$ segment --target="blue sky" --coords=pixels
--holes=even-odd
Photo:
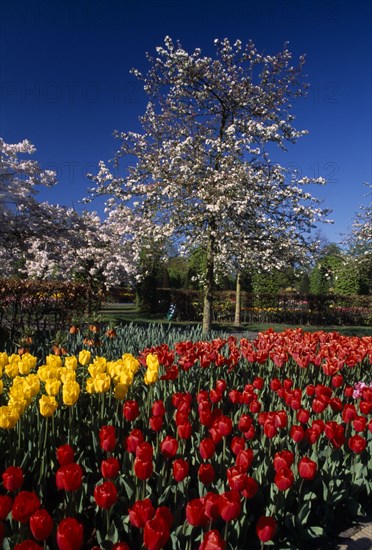
[[[167,35],[180,40],[186,50],[199,47],[207,54],[213,54],[213,39],[226,37],[244,42],[252,39],[260,51],[276,54],[287,40],[295,58],[306,53],[305,71],[310,87],[308,97],[293,104],[297,127],[311,132],[279,158],[282,164],[298,169],[304,175],[325,177],[329,181],[325,187],[312,187],[312,193],[324,200],[324,206],[333,209],[334,226],[322,226],[322,232],[331,241],[339,241],[341,233],[346,233],[360,204],[366,201],[363,181],[371,182],[371,127],[372,21],[370,0],[314,0],[229,0],[106,0],[0,0],[0,29],[0,134],[9,144],[28,138],[38,148],[34,157],[43,166],[57,171],[59,183],[54,189],[41,192],[42,200],[81,208],[78,201],[86,195],[89,182],[85,173],[95,171],[98,161],[112,158],[118,144],[111,134],[115,130],[138,129],[137,122],[145,107],[146,97],[139,82],[129,72],[132,67],[146,70],[145,51],[153,53]]]

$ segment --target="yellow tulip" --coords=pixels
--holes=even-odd
[[[14,407],[8,405],[6,406],[1,406],[0,409],[0,428],[9,429],[13,429],[19,419],[20,416],[18,412]]]
[[[22,377],[15,377],[12,385],[9,389],[8,393],[10,398],[11,399],[17,402],[25,401],[28,405],[32,400],[31,390],[27,384]]]
[[[147,369],[147,370],[144,376],[144,381],[146,385],[152,384],[155,383],[158,379],[158,372],[157,370]]]
[[[0,395],[2,395],[4,390],[3,382],[0,378]]]
[[[94,380],[93,378],[87,378],[86,381],[86,392],[90,394],[94,394],[95,393]]]
[[[15,378],[19,373],[18,363],[12,362],[5,366],[4,371],[6,375],[10,378]]]
[[[57,356],[53,354],[46,356],[46,365],[52,367],[57,368],[61,368],[62,366],[62,360],[60,356]]]
[[[58,403],[55,398],[54,396],[50,396],[42,395],[39,401],[39,404],[40,414],[45,417],[52,417],[55,411],[58,407]]]
[[[89,373],[93,378],[100,374],[103,374],[105,371],[106,367],[99,364],[96,364],[94,363],[89,365],[88,370]]]
[[[35,368],[37,363],[37,358],[32,355],[28,353],[27,353],[22,356],[22,357],[18,364],[20,374],[26,375],[29,374],[31,370]]]
[[[146,363],[147,367],[154,370],[158,370],[159,366],[159,362],[158,357],[154,354],[148,354],[146,358]]]
[[[79,397],[80,393],[80,387],[78,383],[74,381],[71,380],[67,380],[65,384],[63,386],[62,395],[63,399],[63,403],[68,406],[71,406],[75,404]]]
[[[99,393],[104,393],[108,391],[110,389],[111,379],[107,374],[101,373],[94,377],[94,387],[96,392]]]
[[[26,408],[29,404],[29,402],[24,399],[20,398],[15,399],[11,396],[8,401],[8,406],[12,408],[17,413],[19,418],[22,414],[23,414]]]
[[[67,356],[69,357],[65,357],[64,364],[67,369],[72,370],[76,370],[77,366],[77,360],[76,356]]]
[[[50,379],[45,382],[45,390],[49,396],[56,396],[58,393],[60,389],[61,383],[62,382],[56,379]]]
[[[9,362],[8,354],[5,352],[0,352],[0,371],[1,373],[1,369],[6,366]]]
[[[24,380],[28,387],[29,387],[31,394],[32,397],[36,396],[39,392],[40,390],[40,382],[39,378],[37,374],[29,374]]]
[[[43,365],[38,368],[37,374],[40,380],[44,382],[49,379],[54,379],[52,378],[60,379],[60,368],[49,366],[51,365]]]
[[[119,400],[121,400],[125,398],[128,392],[128,386],[124,384],[120,383],[117,383],[114,389],[114,397]]]
[[[140,366],[140,365],[139,361],[132,355],[127,353],[122,355],[122,357],[123,363],[126,368],[128,368],[135,374],[138,370]]]
[[[64,384],[68,381],[75,381],[76,379],[76,371],[67,369],[68,368],[61,368],[59,374],[60,374],[60,378]]]
[[[94,365],[98,365],[102,367],[102,371],[100,372],[104,372],[106,369],[107,362],[106,358],[97,356],[94,360]]]
[[[132,384],[134,376],[134,374],[129,370],[123,370],[118,374],[117,378],[119,381],[119,382],[128,386]]]
[[[112,379],[117,375],[119,370],[123,367],[123,363],[121,359],[120,360],[107,362],[106,368],[106,372],[109,374]]]
[[[82,366],[86,366],[90,361],[91,359],[91,355],[90,351],[86,350],[81,350],[78,357],[79,362]]]

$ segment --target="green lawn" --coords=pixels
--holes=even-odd
[[[136,310],[134,304],[109,304],[104,306],[100,313],[103,321],[119,323],[135,323],[143,325],[155,322],[165,324],[170,324],[164,315],[157,314],[149,315],[142,314]],[[288,328],[293,328],[292,325],[272,323],[244,323],[238,328],[232,324],[224,323],[213,323],[213,330],[220,330],[226,332],[244,332],[248,331],[255,332],[261,332],[271,328],[278,332],[284,331]],[[312,332],[322,330],[329,332],[336,331],[349,336],[372,336],[372,327],[360,326],[321,326],[297,325],[304,330]],[[195,326],[200,322],[174,320],[171,324],[176,327]]]

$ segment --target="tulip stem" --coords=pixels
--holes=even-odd
[[[225,539],[223,540],[227,542],[227,538],[228,526],[228,522],[226,522],[225,525],[223,538]]]
[[[107,541],[109,539],[110,523],[110,510],[106,510],[106,537]]]

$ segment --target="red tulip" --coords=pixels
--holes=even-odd
[[[52,518],[45,509],[38,509],[30,518],[30,527],[32,534],[36,540],[40,541],[44,541],[50,536],[53,530],[54,523]]]
[[[333,421],[330,421],[325,424],[325,429],[324,431],[325,435],[330,441],[335,448],[340,448],[344,444],[345,440],[345,433],[344,426]]]
[[[68,444],[64,444],[56,449],[56,454],[57,460],[60,466],[66,465],[71,463],[74,462],[74,449]]]
[[[364,432],[365,429],[367,424],[367,420],[366,417],[362,416],[356,416],[353,420],[352,422],[354,430],[358,432]]]
[[[342,418],[343,422],[347,423],[353,420],[357,415],[356,409],[354,405],[350,404],[346,404],[342,412]]]
[[[274,481],[275,485],[277,486],[280,491],[285,491],[290,488],[293,484],[294,480],[294,476],[292,470],[287,467],[282,467],[282,468],[278,470],[275,476]]]
[[[234,436],[231,442],[230,447],[231,450],[233,454],[237,455],[238,454],[240,450],[244,450],[246,446],[246,443],[244,438],[238,436]]]
[[[199,452],[201,456],[204,460],[206,460],[210,459],[214,455],[215,449],[215,445],[212,439],[210,438],[205,438],[200,441],[199,448]]]
[[[240,391],[234,389],[230,391],[228,395],[230,400],[233,404],[240,404],[242,401],[242,396]]]
[[[113,545],[111,550],[130,550],[130,548],[127,543],[123,542],[118,542],[120,543],[116,543]]]
[[[241,491],[245,488],[247,477],[246,471],[242,468],[238,466],[234,466],[227,469],[227,477],[228,483],[231,489],[235,491]]]
[[[142,480],[146,480],[146,479],[150,478],[153,472],[153,466],[152,459],[150,460],[143,460],[137,457],[136,457],[134,461],[134,472],[136,476],[137,477]]]
[[[169,435],[168,434],[162,442],[161,441],[160,449],[165,458],[173,458],[177,452],[178,446],[178,441],[174,438]]]
[[[56,485],[59,490],[63,489],[67,491],[76,491],[81,487],[82,483],[82,479],[83,473],[82,469],[80,465],[76,463],[70,463],[59,468],[56,473]]]
[[[138,417],[140,412],[139,409],[139,405],[137,401],[133,400],[128,400],[124,402],[123,407],[123,414],[126,420],[129,421],[133,421]]]
[[[15,545],[13,550],[43,550],[43,546],[41,546],[34,541],[30,539],[27,539]]]
[[[261,408],[261,403],[257,402],[259,401],[254,401],[249,405],[249,409],[252,414],[256,414],[260,412]]]
[[[116,503],[118,496],[118,492],[116,487],[112,481],[106,481],[101,484],[96,486],[94,490],[94,498],[96,503],[100,508],[108,510]]]
[[[130,453],[134,454],[136,451],[137,446],[144,441],[144,437],[142,431],[139,429],[133,429],[124,441],[124,445],[126,450]]]
[[[104,426],[100,429],[99,433],[99,437],[101,449],[108,452],[112,452],[114,449],[116,445],[116,431],[114,426]]]
[[[231,490],[224,493],[220,495],[219,505],[219,509],[221,517],[227,522],[231,521],[235,519],[240,515],[241,511],[241,500],[239,492]]]
[[[144,528],[146,522],[154,517],[155,510],[150,499],[147,498],[143,500],[139,500],[134,503],[133,507],[129,509],[129,519],[131,524],[136,527],[140,529]]]
[[[245,488],[241,491],[241,495],[245,498],[253,498],[257,492],[259,486],[257,482],[253,477],[247,476],[246,481]]]
[[[170,509],[166,506],[161,506],[156,509],[154,518],[158,518],[160,517],[164,519],[164,520],[167,524],[170,530],[174,520],[174,517]]]
[[[272,439],[278,432],[278,430],[273,419],[269,419],[265,422],[264,427],[264,434],[270,439]]]
[[[57,537],[57,543],[59,550],[78,550],[82,547],[84,534],[83,529],[83,525],[74,518],[69,517],[62,520],[58,525],[56,539]]]
[[[149,419],[149,427],[155,432],[159,432],[161,429],[163,425],[163,416],[151,416]]]
[[[222,538],[218,530],[211,530],[204,534],[203,541],[199,546],[199,550],[225,550],[226,546],[226,542]]]
[[[188,474],[189,470],[189,465],[187,461],[183,459],[179,458],[179,459],[174,460],[172,466],[173,476],[175,480],[175,481],[179,482],[183,481]]]
[[[298,409],[296,416],[297,420],[303,424],[307,424],[309,421],[310,415],[310,411],[309,411],[306,409]]]
[[[253,386],[255,389],[262,390],[264,386],[264,379],[261,377],[256,377],[253,382]]]
[[[163,400],[158,400],[153,403],[151,410],[153,416],[164,416],[164,415],[166,411]]]
[[[238,422],[238,429],[243,432],[249,431],[248,430],[252,424],[253,420],[251,416],[247,414],[242,414]]]
[[[294,442],[295,441],[297,443],[301,442],[304,439],[305,435],[305,431],[302,426],[298,425],[292,425],[291,429],[290,430],[290,436]]]
[[[279,379],[275,378],[273,378],[270,383],[270,389],[275,392],[277,392],[282,386],[282,385]]]
[[[177,426],[177,433],[180,439],[184,439],[186,440],[190,438],[192,433],[192,426],[190,422],[186,422]]]
[[[212,464],[206,463],[204,463],[199,466],[198,473],[198,477],[201,483],[205,485],[210,485],[213,481],[215,477],[215,472],[213,467]]]
[[[0,495],[0,520],[5,520],[10,512],[12,508],[13,503],[13,499],[8,495]]]
[[[207,524],[209,520],[205,513],[203,500],[200,498],[195,498],[187,503],[186,508],[186,518],[189,524],[193,526],[203,526]]]
[[[244,437],[249,440],[254,439],[254,438],[256,434],[255,428],[253,424],[252,424],[249,429],[249,430],[243,433]]]
[[[263,542],[267,542],[273,539],[276,529],[276,522],[274,518],[269,516],[261,516],[258,521],[256,527],[256,532],[259,539]]]
[[[254,456],[253,450],[249,448],[244,450],[239,451],[236,457],[235,464],[236,466],[240,467],[243,471],[247,472],[248,470],[251,466],[253,462]]]
[[[14,491],[18,490],[22,486],[24,479],[23,473],[21,468],[17,466],[9,466],[2,474],[3,485],[6,490],[10,491]]]
[[[34,492],[26,491],[22,491],[15,497],[12,509],[12,515],[13,519],[22,523],[27,523],[34,512],[39,509],[41,504],[39,499]]]
[[[144,528],[144,535],[143,542],[145,547],[149,550],[160,550],[167,542],[170,536],[170,531],[166,521],[163,517],[159,516],[147,521]]]
[[[153,454],[153,449],[152,444],[146,441],[143,441],[137,445],[135,453],[137,458],[138,458],[144,461],[148,461],[152,460]]]
[[[357,454],[362,452],[365,450],[366,446],[367,443],[365,438],[364,438],[359,435],[355,435],[351,437],[350,437],[348,441],[348,444],[350,448],[353,452]]]
[[[282,450],[284,451],[277,452],[274,456],[273,463],[275,471],[278,472],[281,468],[285,467],[290,468],[293,463],[294,459],[294,455],[293,452],[286,450]]]
[[[340,374],[336,374],[332,377],[331,382],[333,387],[335,388],[339,388],[344,383],[344,379],[342,375]]]
[[[298,472],[300,476],[301,477],[305,479],[310,480],[314,479],[315,476],[317,471],[317,464],[313,461],[307,457],[303,457],[300,461],[298,465]]]
[[[109,479],[113,479],[117,477],[119,473],[120,468],[120,464],[119,460],[115,457],[110,457],[101,461],[101,473],[104,478]]]
[[[220,495],[212,492],[208,492],[203,498],[204,512],[205,516],[211,520],[217,519],[219,516],[219,505]]]

